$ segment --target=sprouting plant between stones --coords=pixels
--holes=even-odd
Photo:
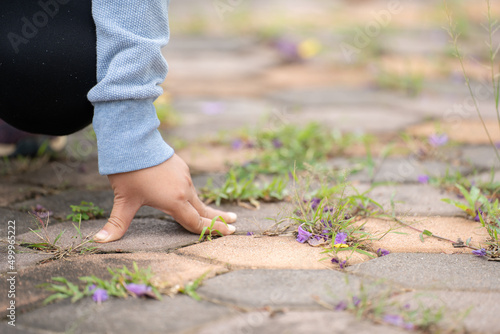
[[[88,244],[92,243],[92,234],[84,236],[81,231],[81,221],[78,222],[78,225],[72,224],[78,234],[72,238],[75,239],[79,239],[78,242],[74,242],[68,246],[60,246],[58,242],[65,232],[65,230],[63,230],[52,240],[48,232],[49,221],[50,217],[48,215],[45,222],[43,220],[39,215],[33,215],[32,213],[37,229],[29,229],[42,241],[38,242],[24,242],[20,243],[20,246],[50,254],[52,257],[41,262],[43,263],[79,254],[89,254],[97,252],[97,247],[91,246]]]
[[[205,238],[209,241],[211,241],[213,237],[212,235],[216,235],[223,236],[223,234],[218,230],[214,229],[215,221],[219,220],[227,226],[227,224],[224,219],[220,216],[219,216],[212,218],[210,226],[205,226],[200,234],[199,241],[201,241]]]
[[[491,198],[483,194],[479,188],[472,186],[469,190],[458,184],[456,186],[460,191],[466,203],[448,198],[442,199],[445,202],[453,205],[465,212],[469,217],[482,224],[486,229],[491,239],[491,240],[488,244],[488,249],[480,252],[476,252],[475,255],[486,256],[492,260],[500,260],[500,242],[499,238],[500,230],[500,203],[498,198]]]
[[[356,143],[368,141],[369,137],[352,134],[344,134],[337,130],[331,130],[315,122],[311,122],[302,127],[290,124],[283,124],[274,127],[270,126],[261,128],[246,134],[235,140],[232,145],[236,150],[245,147],[256,149],[259,153],[257,158],[237,168],[237,175],[241,176],[261,174],[277,174],[285,175],[294,169],[303,170],[309,165],[316,165],[324,162],[327,158],[343,152],[349,146]]]
[[[201,298],[196,291],[201,285],[205,278],[209,272],[210,271],[207,271],[199,277],[192,282],[190,282],[181,287],[179,287],[178,292],[179,292],[188,296],[196,300],[196,301],[200,301],[202,299]]]
[[[295,210],[291,218],[297,226],[297,241],[301,243],[307,243],[313,247],[324,247],[324,253],[329,255],[332,262],[338,264],[342,270],[348,264],[348,260],[342,260],[337,256],[341,252],[359,253],[372,258],[377,256],[370,246],[371,240],[381,239],[364,230],[365,223],[361,222],[362,218],[375,216],[383,214],[383,209],[381,205],[366,195],[369,192],[360,193],[352,186],[353,194],[347,194],[348,184],[342,183],[328,187],[320,179],[317,183],[322,185],[314,191],[299,190],[296,184],[295,205]],[[295,173],[293,178],[297,180]],[[306,188],[312,187],[306,184]]]
[[[70,205],[73,212],[65,218],[70,219],[74,222],[78,222],[82,220],[87,220],[99,218],[104,215],[104,210],[95,205],[91,202],[82,201],[79,205]]]
[[[232,168],[228,173],[224,182],[220,187],[214,187],[213,183],[213,179],[209,179],[206,186],[201,189],[201,196],[204,200],[206,204],[214,203],[218,206],[223,202],[235,202],[241,206],[248,206],[244,202],[248,202],[255,207],[259,207],[261,201],[268,202],[283,200],[287,196],[286,188],[288,184],[288,179],[284,176],[276,176],[269,182],[261,182],[259,183],[255,181],[255,175],[251,175],[246,177],[237,177],[235,172]]]
[[[408,291],[402,290],[396,290],[390,287],[383,288],[381,281],[368,285],[361,282],[357,291],[347,291],[347,298],[339,300],[333,304],[324,301],[317,296],[314,298],[317,303],[327,309],[338,312],[345,311],[353,313],[357,319],[366,319],[381,324],[388,324],[405,330],[414,331],[418,330],[424,333],[437,333],[441,332],[452,333],[463,333],[463,321],[470,311],[470,308],[462,312],[449,312],[444,305],[440,305],[436,298],[428,294],[417,294],[409,301],[404,298],[400,298]],[[454,320],[451,322],[445,322],[445,315],[450,316]],[[436,301],[432,303],[421,301],[429,298]],[[348,278],[346,275],[346,281],[348,282]]]
[[[152,280],[154,275],[150,268],[144,269],[140,269],[135,261],[133,264],[133,270],[129,270],[126,266],[114,270],[108,267],[111,278],[107,280],[99,278],[93,275],[78,278],[86,286],[82,287],[69,281],[64,277],[53,277],[52,280],[57,283],[46,283],[39,286],[54,293],[44,300],[44,305],[55,300],[70,298],[73,303],[83,298],[92,296],[93,300],[99,303],[106,301],[110,297],[126,298],[128,296],[140,297],[143,296],[161,300],[161,295]]]

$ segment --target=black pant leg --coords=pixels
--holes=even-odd
[[[91,0],[0,0],[0,118],[20,129],[28,132],[55,135],[63,135],[75,132],[91,123],[93,115],[93,107],[86,97],[87,93],[96,83],[96,34],[91,12]]]

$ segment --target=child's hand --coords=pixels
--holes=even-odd
[[[179,156],[175,155],[162,164],[152,167],[131,172],[108,175],[109,180],[114,191],[114,203],[110,218],[101,231],[94,236],[94,242],[108,242],[120,239],[127,231],[136,213],[144,204],[160,210],[170,215],[185,228],[191,232],[200,234],[205,226],[210,226],[212,218],[220,216],[228,223],[236,222],[236,214],[213,209],[202,203],[198,197],[192,182],[188,166]],[[223,222],[217,221],[214,226],[214,230],[219,230],[222,234],[227,235],[234,233],[235,227],[231,225],[226,226]]]

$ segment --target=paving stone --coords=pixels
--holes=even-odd
[[[335,158],[328,161],[326,166],[339,170],[355,170],[359,168],[363,169],[350,175],[348,179],[352,181],[365,182],[387,182],[410,183],[417,183],[419,175],[427,175],[437,177],[445,176],[447,172],[452,174],[456,172],[463,174],[467,174],[471,172],[471,168],[464,166],[457,166],[442,162],[436,161],[419,161],[411,156],[404,158],[388,158],[383,160],[375,159],[375,168],[372,176],[364,166],[349,159],[343,158]]]
[[[397,109],[407,110],[429,118],[430,117],[441,120],[445,122],[451,120],[451,117],[447,115],[457,102],[457,98],[454,96],[439,95],[432,92],[427,92],[423,91],[417,97],[399,96],[392,100],[392,105]],[[423,85],[426,86],[427,82]]]
[[[168,61],[169,65],[169,76],[175,78],[188,78],[195,81],[199,79],[208,78],[215,80],[222,78],[247,77],[257,75],[270,67],[279,63],[279,59],[276,53],[272,50],[255,45],[255,47],[242,53],[217,52],[215,49],[196,52],[170,52],[167,46],[163,51],[165,57]]]
[[[368,133],[393,132],[403,129],[422,120],[423,117],[409,112],[407,113],[381,105],[365,105],[360,107],[342,106],[330,106],[321,108],[317,107],[304,109],[293,118],[292,122],[299,124],[304,124],[313,120],[318,121],[327,126],[344,131],[359,133]]]
[[[320,311],[293,311],[280,313],[271,317],[268,313],[264,312],[253,312],[235,315],[229,319],[224,319],[216,323],[212,323],[199,331],[198,334],[204,334],[263,333],[284,333],[307,334],[314,333],[319,334],[342,333],[378,333],[382,334],[389,333],[407,333],[404,331],[393,327],[375,324],[365,320],[356,319],[354,315],[344,312]]]
[[[338,86],[328,87],[285,90],[269,94],[269,98],[273,101],[290,106],[297,107],[317,107],[322,106],[335,107],[374,106],[387,107],[391,105],[391,101],[394,97],[393,95],[383,92],[365,89],[351,89]]]
[[[319,309],[323,308],[314,300],[314,295],[328,303],[335,304],[353,294],[357,293],[361,280],[353,276],[347,276],[343,273],[331,270],[278,270],[240,270],[221,275],[204,282],[197,292],[202,296],[215,299],[227,303],[250,307],[263,307],[268,306],[272,308],[286,307],[292,309]],[[364,281],[367,293],[375,292],[381,286]]]
[[[17,203],[13,207],[19,210],[29,210],[35,207],[36,204],[40,204],[54,213],[50,216],[60,220],[65,220],[68,215],[72,213],[70,205],[78,205],[83,201],[90,202],[104,210],[104,217],[109,217],[113,204],[113,191],[111,190],[94,191],[86,190],[67,190],[55,195],[52,195]],[[145,206],[140,209],[136,215],[136,217],[152,217],[163,218],[167,216],[165,213],[150,207]]]
[[[6,240],[8,236],[8,225],[13,225],[8,223],[10,221],[15,221],[15,232],[17,236],[30,231],[30,228],[36,228],[33,218],[26,212],[22,212],[4,208],[0,208],[0,217],[2,220],[0,223],[0,240]]]
[[[381,236],[387,232],[392,231],[384,236],[381,240],[375,240],[371,243],[371,247],[375,250],[381,248],[386,249],[392,252],[403,253],[444,253],[448,254],[457,253],[471,253],[470,248],[456,248],[449,242],[430,237],[425,237],[423,243],[420,239],[420,232],[414,230],[392,221],[370,218],[359,222],[358,224],[364,224],[365,231],[373,234],[374,237]],[[452,240],[456,241],[460,238],[464,243],[469,237],[472,238],[471,246],[481,248],[490,240],[488,233],[480,224],[471,220],[459,217],[410,217],[412,218],[399,217],[402,221],[417,229],[430,231],[435,235]]]
[[[475,147],[466,147],[462,148],[463,158],[465,161],[469,162],[478,167],[484,169],[491,170],[491,168],[497,169],[500,167],[500,163],[497,158],[495,154],[494,149],[490,146],[477,146]]]
[[[194,36],[186,35],[170,40],[168,45],[165,49],[165,53],[169,54],[178,53],[182,55],[186,55],[186,52],[191,53],[207,51],[216,51],[221,53],[242,52],[254,48],[257,41],[253,37],[247,36]]]
[[[500,327],[500,320],[498,317],[498,312],[500,308],[498,301],[500,297],[500,293],[496,292],[445,291],[438,291],[426,292],[418,291],[401,295],[396,299],[404,304],[409,303],[413,309],[419,302],[428,307],[435,307],[436,309],[445,306],[444,317],[444,322],[459,329],[463,326],[468,332],[479,333],[496,333]],[[469,310],[467,315],[463,320],[459,317],[464,314]]]
[[[219,173],[216,172],[228,171],[232,165],[242,165],[249,161],[254,160],[257,154],[256,150],[244,149],[236,150],[226,146],[189,145],[191,146],[176,151],[176,154],[182,158],[190,168],[191,174],[204,173],[209,173],[221,180],[221,186],[225,179],[225,174]],[[206,182],[200,185],[200,187],[204,187]],[[219,183],[214,183],[214,185]]]
[[[1,183],[0,192],[0,207],[6,207],[16,202],[25,200],[34,196],[43,195],[47,193],[47,191],[37,186],[27,184],[23,182],[19,182],[3,179]]]
[[[19,179],[29,183],[52,188],[63,188],[100,189],[109,189],[110,187],[107,177],[99,174],[98,171],[97,159],[85,161],[62,161],[54,161],[49,163],[37,170],[19,176]]]
[[[441,190],[425,184],[402,184],[404,185],[384,186],[380,186],[373,189],[369,194],[371,198],[381,204],[386,212],[392,212],[391,205],[391,198],[394,194],[395,213],[406,216],[466,216],[462,211],[454,206],[441,201],[440,199],[454,197],[455,195],[447,193]]]
[[[131,252],[154,251],[164,251],[174,249],[195,243],[198,241],[199,236],[191,233],[186,230],[177,223],[169,220],[162,220],[151,218],[136,218],[132,222],[127,232],[123,238],[114,242],[101,244],[91,243],[88,245],[97,247],[100,250],[106,252]],[[53,226],[49,226],[47,233],[50,239],[54,240],[57,235],[64,229],[65,231],[59,240],[57,245],[64,246],[69,246],[81,242],[80,238],[74,239],[79,235],[71,222],[65,222]],[[93,220],[82,222],[80,231],[82,235],[91,237],[101,229],[105,224],[107,220]],[[26,233],[16,237],[18,241],[33,242],[37,242],[40,240],[32,233]]]
[[[410,288],[421,289],[450,290],[462,290],[482,292],[500,292],[500,268],[498,262],[490,261],[470,255],[458,255],[411,253],[393,253],[373,260],[346,268],[348,272],[379,279],[386,279],[390,281]]]
[[[420,137],[426,138],[436,133],[446,133],[450,140],[463,144],[472,145],[483,145],[486,147],[491,147],[489,140],[482,123],[476,119],[459,119],[450,116],[450,119],[445,119],[437,125],[435,122],[428,122],[412,126],[406,130],[409,134]],[[500,141],[500,134],[498,122],[495,118],[494,120],[484,120],[493,142],[495,143]],[[472,150],[478,147],[471,147]]]
[[[167,138],[181,138],[188,141],[191,141],[205,137],[212,137],[219,131],[228,131],[242,128],[257,127],[265,116],[273,112],[275,106],[266,101],[253,99],[233,99],[218,100],[220,99],[180,99],[176,100],[172,103],[172,107],[176,110],[182,110],[182,125],[177,128],[169,129]]]
[[[125,264],[129,269],[133,268],[133,261],[140,267],[145,269],[150,267],[155,274],[154,278],[160,286],[167,288],[193,280],[205,274],[209,277],[228,271],[224,267],[205,263],[174,254],[154,253],[137,253],[135,254],[103,254],[72,257],[64,260],[55,261],[19,270],[17,275],[16,298],[16,305],[19,311],[27,310],[37,306],[50,294],[41,288],[36,287],[40,284],[51,282],[51,277],[62,276],[76,284],[81,283],[77,277],[94,275],[103,279],[111,278],[107,268],[122,268]],[[0,286],[1,290],[6,293],[7,284],[5,279],[1,279]],[[1,310],[5,315],[7,299],[3,299]]]
[[[164,297],[162,301],[158,301],[134,298],[122,299],[111,299],[99,305],[88,298],[73,304],[67,301],[52,304],[29,313],[20,315],[17,322],[18,326],[24,329],[35,329],[52,333],[66,333],[70,331],[75,334],[82,333],[143,333],[147,334],[158,333],[178,333],[196,329],[211,321],[233,314],[233,310],[206,302],[198,302],[186,296],[177,296],[173,298]]]
[[[495,170],[493,175],[491,174],[491,170],[490,172],[486,172],[480,173],[476,175],[469,176],[469,179],[472,180],[477,183],[482,183],[486,182],[491,183],[491,182],[496,183],[500,182],[500,170]]]
[[[415,56],[416,55],[435,55],[440,53],[443,54],[449,46],[449,36],[444,29],[436,30],[427,29],[401,30],[398,29],[395,33],[384,33],[382,38],[380,39],[381,47],[384,51],[390,54],[399,54]]]
[[[33,266],[42,261],[51,257],[50,255],[44,254],[39,254],[29,249],[20,246],[16,246],[15,250],[18,252],[15,256],[15,268],[13,271],[10,267],[9,262],[7,245],[2,245],[0,248],[0,274],[3,274],[7,272],[15,272],[28,267]]]
[[[298,243],[294,237],[283,237],[237,236],[233,235],[176,250],[178,254],[191,256],[195,258],[201,258],[229,265],[233,268],[241,268],[286,269],[331,269],[339,267],[329,262],[333,254],[325,254],[323,247],[314,247],[304,244]],[[349,258],[348,263],[353,264],[369,260],[368,256],[359,253],[343,252],[339,252],[338,257],[342,260]]]
[[[242,234],[246,235],[249,231],[257,235],[267,232],[274,232],[278,229],[284,228],[290,220],[286,219],[281,225],[276,225],[276,222],[291,216],[291,212],[293,208],[292,204],[288,202],[277,202],[275,203],[261,203],[259,209],[253,210],[241,207],[242,206],[224,204],[219,207],[220,210],[237,213],[238,217],[237,222],[233,224],[236,228],[235,234]]]

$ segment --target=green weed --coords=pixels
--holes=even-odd
[[[489,248],[485,255],[486,255],[490,258],[500,258],[500,242],[499,238],[500,230],[500,206],[498,198],[493,199],[483,194],[479,188],[472,186],[469,191],[464,187],[458,184],[455,186],[460,190],[461,194],[464,198],[465,202],[460,201],[447,198],[441,200],[445,202],[453,205],[465,212],[468,216],[481,223],[487,230],[492,242],[489,243]]]
[[[419,73],[414,73],[410,72],[400,73],[383,70],[381,70],[376,77],[376,84],[381,88],[391,90],[396,90],[404,92],[408,95],[414,97],[419,95],[423,88],[424,76]]]
[[[93,295],[96,289],[102,289],[106,291],[109,296],[124,298],[130,295],[135,295],[134,292],[128,290],[126,285],[133,284],[137,284],[144,285],[151,288],[151,292],[146,294],[147,296],[158,299],[162,299],[158,290],[154,285],[152,279],[154,275],[150,268],[144,269],[139,269],[137,264],[133,261],[133,271],[124,266],[114,270],[108,267],[108,270],[111,276],[110,280],[101,279],[93,275],[91,276],[80,277],[79,280],[85,284],[84,288],[70,282],[65,277],[54,277],[51,279],[57,283],[46,283],[39,286],[54,294],[45,299],[44,304],[57,300],[70,298],[73,303],[84,297]]]
[[[286,196],[286,188],[288,183],[287,176],[279,176],[275,177],[269,182],[257,182],[254,175],[243,177],[237,177],[234,169],[230,169],[223,184],[219,187],[214,187],[213,183],[213,179],[209,179],[206,186],[201,189],[201,196],[207,204],[212,203],[219,205],[223,202],[237,202],[241,204],[244,201],[249,202],[256,207],[259,207],[259,201],[263,201],[267,202],[279,200],[283,200]]]
[[[325,302],[318,297],[314,297],[317,303],[326,308],[335,311],[347,311],[353,313],[357,319],[367,319],[376,323],[392,325],[407,330],[417,330],[426,333],[435,333],[444,331],[448,333],[453,333],[462,332],[463,320],[471,310],[469,309],[464,312],[454,313],[448,312],[447,308],[432,295],[417,294],[409,301],[405,301],[405,298],[401,298],[406,291],[402,290],[396,290],[390,287],[385,288],[380,285],[384,282],[376,282],[367,286],[361,282],[358,292],[347,291],[347,298],[333,305]],[[453,328],[443,322],[444,316],[449,314],[453,319]],[[347,276],[345,281],[348,282]]]
[[[52,255],[52,257],[41,262],[43,263],[71,256],[77,254],[89,254],[97,252],[97,247],[88,245],[93,241],[90,235],[84,236],[81,232],[81,220],[78,225],[72,224],[78,235],[73,237],[75,239],[80,239],[77,241],[68,246],[61,246],[57,244],[65,232],[63,229],[52,241],[48,233],[49,217],[47,217],[47,221],[45,222],[38,216],[32,215],[34,219],[37,229],[30,229],[36,236],[40,238],[41,242],[26,242],[20,243],[20,246],[31,249],[44,252]]]
[[[316,165],[325,161],[329,157],[342,152],[344,149],[353,144],[364,140],[364,137],[351,134],[344,134],[339,131],[331,130],[315,122],[307,124],[304,128],[294,125],[283,125],[276,128],[266,129],[260,129],[252,133],[246,134],[246,141],[252,145],[260,153],[257,159],[237,169],[238,175],[247,174],[253,175],[261,173],[268,174],[286,174],[294,169],[302,170],[306,168],[306,164],[312,165]]]
[[[70,219],[74,222],[78,222],[82,220],[87,220],[99,218],[104,215],[104,210],[95,205],[91,202],[82,201],[80,205],[70,205],[71,209],[72,209],[73,213],[67,216],[66,219]]]
[[[222,221],[227,227],[227,224],[221,216],[217,216],[212,219],[211,224],[211,225],[207,227],[207,226],[203,228],[201,233],[200,234],[199,241],[201,241],[206,237],[210,242],[212,239],[212,234],[216,234],[220,236],[224,236],[223,235],[219,230],[215,230],[214,227],[216,221],[218,220]]]
[[[196,291],[202,283],[209,271],[207,271],[195,280],[192,282],[190,282],[185,285],[181,287],[180,287],[178,291],[183,294],[187,295],[192,298],[200,302],[201,298]]]
[[[341,183],[328,187],[324,176],[314,182],[321,185],[312,191],[306,191],[312,187],[312,183],[304,185],[305,189],[300,189],[296,184],[294,200],[295,211],[290,218],[298,225],[297,240],[302,243],[306,242],[313,246],[322,246],[325,254],[329,255],[333,262],[339,264],[342,269],[349,264],[345,261],[340,261],[338,257],[339,252],[361,253],[370,257],[375,257],[370,246],[370,242],[375,239],[379,239],[384,236],[375,236],[364,230],[364,224],[359,221],[364,217],[375,217],[383,214],[383,209],[381,205],[366,195],[369,191],[361,193],[345,183]]]

